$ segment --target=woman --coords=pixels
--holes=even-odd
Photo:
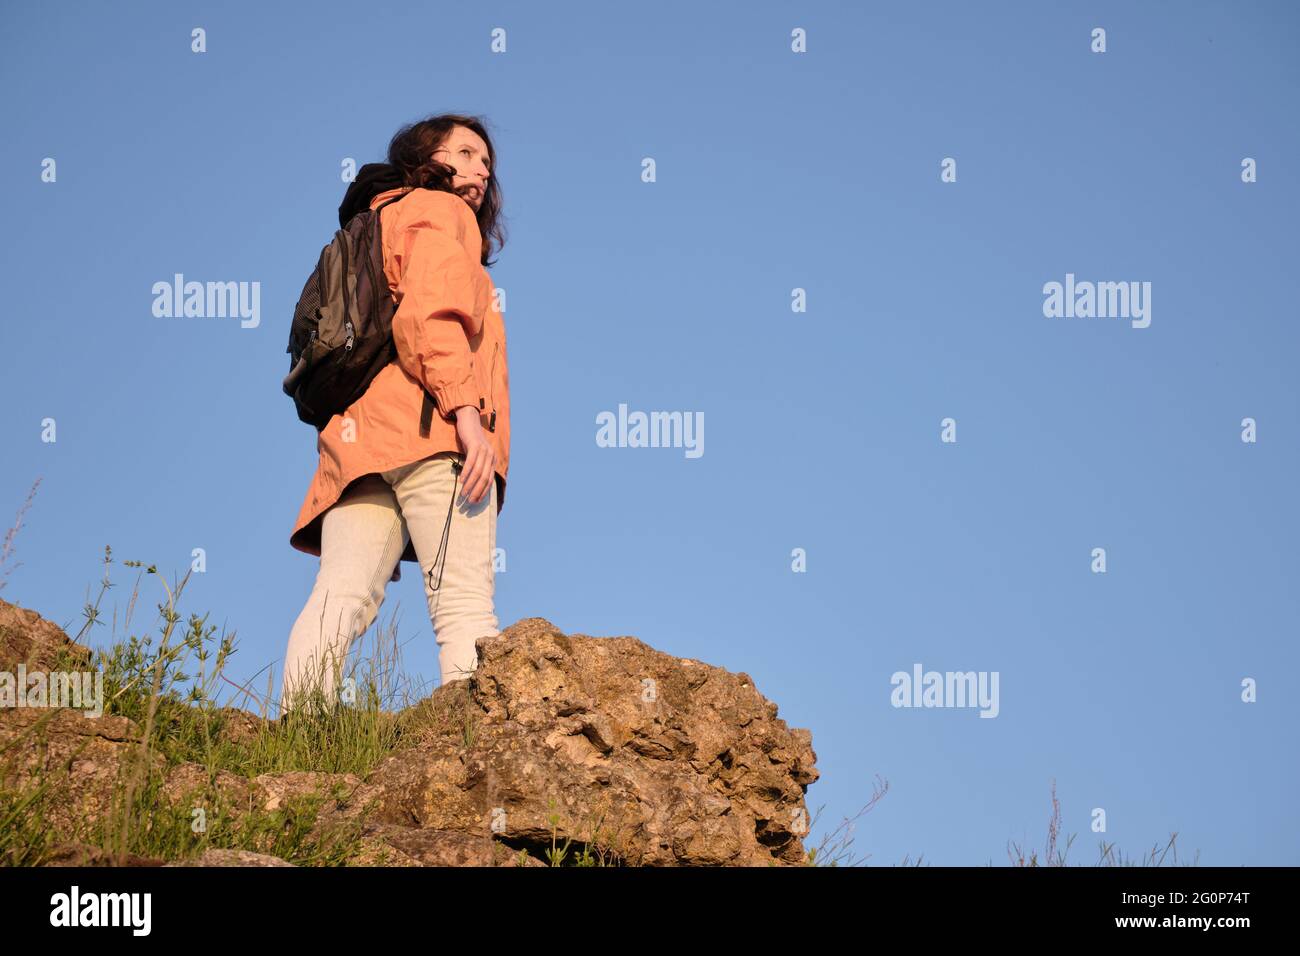
[[[319,463],[290,538],[292,547],[321,558],[315,585],[291,632],[286,653],[282,708],[291,710],[297,696],[318,689],[332,702],[350,644],[372,624],[384,599],[386,581],[400,579],[399,561],[419,561],[444,682],[467,676],[477,667],[476,639],[500,634],[493,604],[496,519],[505,499],[510,427],[505,329],[487,270],[492,243],[504,244],[494,150],[483,124],[475,117],[444,113],[404,127],[390,141],[386,164],[366,164],[348,189],[338,214],[342,226],[362,209],[373,209],[399,196],[380,211],[385,272],[397,306],[392,322],[396,359],[381,370],[358,400],[330,420],[318,437]]]

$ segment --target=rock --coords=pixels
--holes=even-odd
[[[517,866],[517,853],[493,839],[490,833],[474,834],[459,831],[370,824],[363,835],[364,856],[351,865],[374,865],[373,861],[380,851],[387,850],[390,857],[386,865],[417,866]],[[529,855],[524,866],[546,866],[543,861]]]
[[[133,721],[119,716],[88,717],[76,710],[20,707],[0,709],[0,749],[6,757],[0,761],[0,786],[23,791],[41,781],[55,780],[44,807],[44,824],[59,832],[72,833],[76,827],[93,825],[113,809],[113,797],[119,788],[124,762],[138,754],[139,729]],[[160,770],[165,760],[154,751],[149,756],[153,769]]]
[[[265,729],[270,722],[246,711],[232,707],[224,707],[216,710],[214,714],[220,718],[220,728],[216,736],[217,741],[240,745],[245,745],[256,739]]]
[[[119,865],[119,861],[108,851],[102,848],[74,842],[68,842],[57,845],[44,865],[77,867],[88,866],[97,866],[106,867]],[[155,866],[164,865],[164,860],[128,853],[120,862],[123,866]]]
[[[195,859],[168,863],[164,866],[174,867],[293,867],[294,864],[274,856],[236,849],[221,849],[209,848]]]
[[[62,628],[33,611],[0,600],[0,669],[15,673],[18,662],[25,663],[29,670],[41,669],[48,670],[57,660],[61,650],[84,662],[88,662],[92,654],[89,648],[72,641]]]
[[[550,847],[568,844],[566,864],[587,849],[606,864],[720,866],[804,865],[805,791],[819,776],[809,730],[789,728],[747,675],[657,651],[636,638],[565,634],[544,618],[531,617],[478,642],[479,666],[471,678],[447,683],[413,706],[387,718],[397,733],[397,746],[365,775],[299,770],[245,777],[191,763],[166,768],[157,751],[150,758],[163,781],[159,798],[176,807],[188,799],[206,807],[215,792],[228,813],[273,812],[301,794],[321,795],[311,836],[337,826],[359,833],[358,849],[348,865],[423,866],[547,866]],[[123,763],[136,752],[140,729],[124,717],[87,718],[78,711],[12,707],[0,712],[0,748],[12,743],[5,787],[32,781],[39,774],[61,774],[49,824],[60,828],[95,820],[111,806]],[[0,651],[8,660],[51,661],[71,643],[62,631],[33,613],[0,601]],[[256,715],[221,707],[218,741],[235,748],[281,730]],[[292,865],[283,860],[243,851],[208,849],[200,858],[175,865]],[[68,842],[56,858],[98,860],[113,862],[104,852]],[[134,865],[159,864],[139,856]]]
[[[631,637],[602,638],[565,634],[543,618],[527,618],[479,644],[480,664],[472,678],[445,684],[403,718],[413,743],[382,761],[356,793],[355,805],[374,804],[374,822],[415,830],[492,835],[496,841],[542,860],[553,839],[601,845],[625,862],[642,865],[801,865],[805,859],[801,840],[807,818],[803,791],[819,777],[809,731],[788,728],[746,675],[664,654]],[[390,830],[385,840],[418,859]]]

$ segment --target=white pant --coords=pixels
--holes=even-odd
[[[443,683],[468,676],[477,666],[476,639],[500,634],[494,608],[494,552],[497,509],[495,475],[482,502],[453,505],[453,496],[461,493],[460,475],[452,470],[465,456],[444,451],[425,459],[356,480],[323,516],[320,567],[311,595],[291,630],[285,660],[282,708],[290,709],[289,695],[319,687],[326,701],[333,702],[349,647],[375,620],[388,583],[409,539],[413,544],[423,575],[430,617],[436,636]]]

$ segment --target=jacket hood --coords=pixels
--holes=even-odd
[[[340,228],[344,228],[354,215],[369,208],[371,200],[381,192],[391,189],[403,187],[405,184],[399,171],[388,163],[369,163],[362,166],[353,182],[349,185],[338,211]]]

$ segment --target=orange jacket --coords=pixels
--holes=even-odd
[[[362,396],[342,413],[333,416],[318,437],[319,462],[290,537],[291,547],[320,556],[322,515],[355,479],[417,461],[442,451],[462,452],[452,410],[466,404],[479,407],[487,436],[496,453],[497,512],[503,507],[509,459],[510,420],[505,329],[489,274],[481,264],[481,234],[473,208],[457,194],[421,188],[380,211],[385,272],[397,303],[392,325],[397,358],[378,373]],[[378,193],[369,204],[372,209],[405,190],[393,189]],[[413,544],[409,542],[400,560],[417,562]],[[421,435],[422,413],[428,420],[428,435]],[[437,406],[425,409],[425,395],[431,395]]]

